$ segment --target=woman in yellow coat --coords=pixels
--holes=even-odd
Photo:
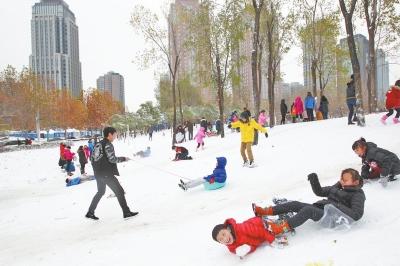
[[[241,136],[241,147],[240,151],[244,162],[243,166],[250,167],[254,167],[254,159],[251,148],[254,140],[254,131],[255,129],[265,133],[265,136],[268,137],[267,130],[260,125],[253,119],[249,115],[247,112],[243,112],[240,116],[239,121],[231,123],[228,127],[231,128],[240,128]],[[247,156],[245,155],[247,150]]]

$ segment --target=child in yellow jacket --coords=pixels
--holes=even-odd
[[[265,136],[268,137],[267,130],[260,125],[253,119],[249,116],[250,115],[246,112],[241,113],[239,121],[231,123],[228,127],[231,128],[240,128],[241,136],[241,147],[240,151],[244,162],[243,166],[248,167],[254,167],[254,159],[251,148],[254,140],[254,131],[255,129],[265,133]],[[247,150],[247,156],[245,155]]]

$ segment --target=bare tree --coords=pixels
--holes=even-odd
[[[356,6],[357,0],[339,0],[340,8],[345,21],[346,32],[347,34],[347,40],[353,71],[354,79],[356,90],[356,97],[358,103],[356,107],[356,111],[358,119],[358,126],[365,126],[365,122],[361,121],[364,115],[363,106],[362,91],[360,70],[360,66],[359,61],[357,56],[357,52],[354,38],[353,17]],[[346,2],[350,2],[349,7],[347,7]]]
[[[166,16],[168,26],[168,30],[159,24],[159,17],[148,9],[139,5],[135,7],[131,17],[131,24],[136,31],[142,35],[149,46],[136,58],[143,67],[147,67],[151,64],[160,61],[164,63],[168,66],[169,73],[171,77],[171,83],[173,103],[173,108],[172,143],[176,144],[176,131],[177,119],[176,108],[177,104],[176,93],[176,83],[177,73],[180,62],[181,48],[177,46],[176,26],[170,17]],[[183,115],[181,110],[181,120]],[[172,47],[172,51],[168,48]]]

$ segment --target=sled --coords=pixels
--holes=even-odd
[[[223,183],[214,182],[214,183],[205,182],[203,185],[204,185],[205,190],[216,190],[221,188],[225,186],[225,182]]]
[[[354,219],[350,217],[331,204],[328,204],[324,206],[324,214],[323,216],[318,222],[322,227],[331,229],[340,230],[347,229],[347,230],[351,228],[352,224],[354,224]]]

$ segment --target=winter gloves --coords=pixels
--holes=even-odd
[[[267,139],[268,137],[268,133],[266,131],[265,136]]]
[[[228,124],[228,128],[231,129],[232,128],[231,124]]]
[[[249,245],[245,244],[240,246],[235,250],[236,255],[240,257],[240,259],[243,259],[244,257],[245,256],[250,252],[251,248]]]
[[[318,180],[318,177],[316,173],[312,173],[308,175],[308,181],[310,181],[312,183]]]

